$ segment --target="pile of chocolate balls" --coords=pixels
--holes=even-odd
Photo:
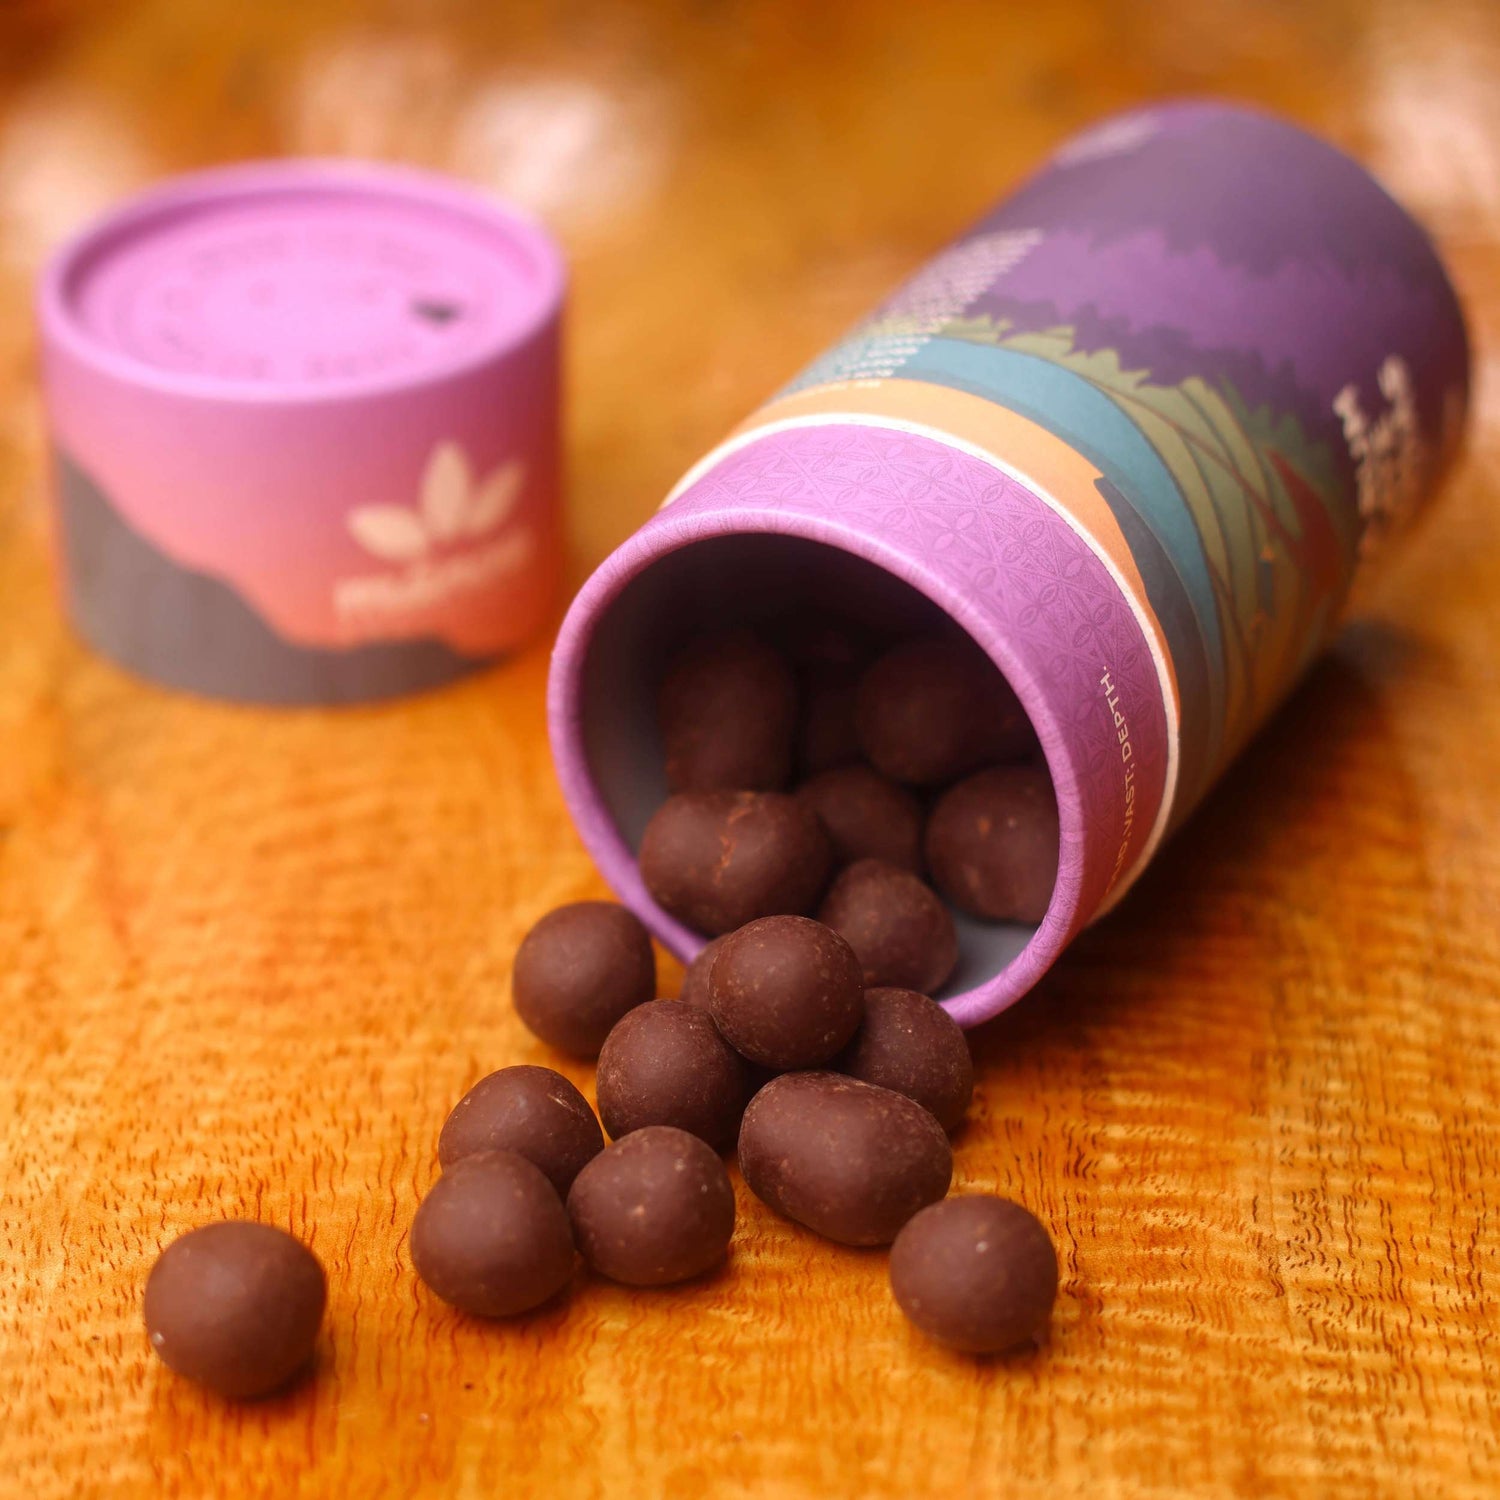
[[[658,713],[669,795],[646,827],[638,856],[643,880],[658,905],[687,926],[713,939],[766,915],[814,915],[854,947],[869,986],[898,986],[933,995],[951,978],[960,953],[949,904],[980,919],[1035,924],[1044,916],[1056,881],[1059,816],[1032,725],[1004,677],[966,636],[930,635],[901,642],[867,660],[863,636],[826,620],[798,634],[795,659],[745,629],[695,642],[671,665],[659,690]]]
[[[801,635],[800,661],[744,629],[695,642],[669,666],[657,703],[670,795],[648,824],[639,853],[643,881],[661,907],[711,940],[687,969],[678,1000],[659,1000],[652,943],[638,918],[611,902],[581,902],[549,913],[527,934],[514,963],[514,1005],[530,1030],[564,1053],[597,1060],[598,1119],[570,1082],[547,1068],[510,1067],[481,1080],[451,1113],[438,1144],[444,1175],[420,1208],[412,1232],[412,1259],[428,1287],[458,1307],[488,1317],[521,1311],[556,1293],[571,1277],[573,1245],[595,1273],[635,1286],[658,1286],[700,1275],[722,1262],[734,1231],[734,1196],[720,1153],[735,1150],[746,1185],[776,1212],[835,1242],[856,1246],[890,1245],[894,1298],[917,1326],[947,1345],[976,1352],[1006,1349],[1035,1335],[1049,1314],[1057,1287],[1056,1257],[1046,1231],[1024,1207],[990,1195],[947,1196],[954,1162],[948,1136],[962,1125],[974,1083],[965,1035],[931,995],[951,976],[959,954],[955,925],[943,899],[986,919],[1034,922],[1045,913],[1057,867],[1057,810],[1030,724],[1004,679],[967,639],[937,636],[901,642],[866,662],[851,631],[830,625]]]
[[[1045,1229],[1024,1207],[993,1195],[948,1195],[954,1161],[948,1136],[962,1125],[974,1083],[965,1035],[932,997],[954,972],[959,945],[948,903],[983,919],[1036,923],[1045,912],[1057,871],[1058,812],[1030,724],[1006,681],[966,637],[932,635],[872,652],[858,631],[829,621],[797,632],[795,650],[740,629],[692,643],[669,667],[657,701],[669,796],[649,822],[639,851],[642,878],[659,906],[710,940],[686,971],[679,1000],[658,999],[654,949],[639,919],[613,902],[581,902],[550,912],[524,938],[513,969],[517,1013],[541,1039],[572,1056],[597,1059],[598,1116],[569,1080],[545,1066],[510,1066],[481,1079],[455,1106],[438,1136],[440,1173],[411,1224],[410,1253],[419,1278],[442,1300],[480,1318],[510,1317],[546,1303],[573,1281],[578,1255],[594,1273],[639,1288],[679,1283],[720,1266],[734,1233],[735,1197],[721,1154],[735,1150],[746,1185],[773,1210],[824,1237],[851,1246],[889,1246],[894,1300],[918,1328],[953,1349],[1003,1351],[1034,1337],[1048,1320],[1057,1289],[1057,1258]],[[230,1221],[189,1232],[166,1249],[147,1282],[145,1315],[152,1346],[169,1366],[228,1396],[256,1396],[283,1385],[309,1360],[324,1308],[325,1274],[309,1250],[278,1228]]]

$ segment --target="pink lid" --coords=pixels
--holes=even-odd
[[[561,258],[545,232],[513,211],[427,173],[332,163],[272,163],[230,168],[180,179],[124,206],[63,249],[48,268],[40,291],[47,397],[57,461],[56,511],[65,592],[75,624],[100,649],[131,668],[174,685],[231,697],[276,701],[337,701],[381,695],[441,682],[513,646],[544,618],[556,584]]]

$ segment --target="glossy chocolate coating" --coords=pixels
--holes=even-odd
[[[797,713],[797,691],[793,674],[779,653],[748,630],[739,629],[695,641],[675,659],[661,685],[658,697],[658,719],[663,742],[668,786],[673,792],[725,790],[780,790],[789,781]]]
[[[943,1008],[927,996],[909,989],[884,987],[868,989],[865,994],[865,1019],[855,1039],[833,1065],[839,1072],[904,1095],[928,1110],[950,1134],[962,1123],[973,1093],[973,1066],[968,1044],[961,1028]]]
[[[771,793],[702,792],[673,795],[655,812],[645,831],[638,855],[642,878],[649,892],[662,908],[696,931],[709,935],[727,933],[759,917],[779,913],[804,913],[814,908],[831,871],[831,853],[826,836],[815,814],[790,795]]]
[[[752,922],[730,934],[717,956],[710,977],[710,1003],[714,1020],[729,1043],[752,1062],[776,1069],[815,1067],[832,1059],[852,1038],[863,1016],[863,981],[858,960],[846,942],[828,928],[805,917],[777,916]]]
[[[925,839],[926,858],[934,883],[958,908],[989,920],[1037,923],[1044,917],[1055,887],[1059,852],[1059,819],[1053,788],[1046,769],[1033,765],[993,767],[958,783],[941,797],[929,817]]]
[[[568,1079],[547,1067],[515,1066],[494,1072],[479,1081],[464,1095],[446,1119],[438,1141],[439,1162],[446,1169],[463,1157],[487,1150],[510,1150],[524,1157],[545,1174],[559,1195],[565,1195],[579,1170],[605,1147],[600,1124],[584,1096]]]
[[[681,1281],[709,1270],[723,1259],[734,1229],[735,1199],[724,1165],[709,1145],[693,1134],[668,1126],[651,1126],[633,1132],[612,1144],[580,1173],[568,1197],[568,1209],[582,1254],[592,1269],[616,1281],[635,1286],[659,1286]]]
[[[761,1199],[778,1212],[837,1242],[859,1246],[888,1244],[913,1214],[944,1196],[952,1177],[952,1151],[943,1129],[932,1115],[904,1095],[831,1072],[796,1072],[775,1078],[757,1093],[746,1112],[739,1138],[739,1162],[746,1182]]]
[[[678,997],[680,1001],[705,1010],[710,1009],[709,988],[709,977],[713,963],[726,936],[720,936],[707,943],[686,967]]]
[[[922,994],[936,993],[952,974],[958,959],[958,941],[952,915],[934,892],[914,874],[883,861],[866,858],[848,866],[837,876],[819,908],[818,919],[842,935],[858,956],[865,986],[915,989]]]
[[[207,1225],[182,1235],[164,1250],[147,1277],[143,1314],[152,1350],[172,1369],[221,1395],[234,1398],[256,1398],[280,1388],[306,1366],[312,1356],[326,1302],[326,1279],[319,1261],[306,1246],[278,1227],[247,1221],[226,1221]]]
[[[600,1115],[611,1137],[617,1139],[646,1126],[665,1125],[688,1131],[719,1151],[732,1146],[751,1090],[747,1063],[722,1036],[709,1012],[677,1001],[661,1000],[642,1005],[622,1018],[606,1040],[598,1062],[597,1087]]]
[[[623,907],[610,902],[590,901],[566,905],[547,914],[530,930],[516,954],[513,977],[514,1002],[521,1019],[538,1037],[565,1052],[581,1057],[594,1058],[608,1033],[626,1011],[655,997],[656,974],[655,959],[648,934],[638,919]]]
[[[926,636],[900,644],[881,656],[865,673],[860,684],[856,721],[862,751],[873,766],[896,781],[919,786],[940,786],[989,762],[1019,759],[1028,754],[1035,737],[1023,708],[1002,675],[972,641]]]
[[[575,1252],[568,1217],[560,1197],[542,1170],[512,1150],[495,1150],[462,1157],[447,1169],[420,1204],[410,1232],[410,1255],[418,1275],[437,1297],[467,1313],[486,1318],[513,1316],[540,1305],[561,1290],[574,1274]]]
[[[970,1353],[1001,1352],[1035,1337],[1046,1324],[1055,1301],[1058,1279],[1057,1257],[1046,1230],[1028,1210],[1011,1201],[991,1195],[959,1195],[928,1207],[913,1217],[896,1238],[890,1257],[891,1287],[899,1307],[921,1331],[951,1348]]]
[[[921,871],[923,810],[911,792],[866,765],[858,764],[838,767],[808,778],[794,794],[817,814],[828,836],[836,864],[844,865],[863,858],[878,858],[917,874]]]

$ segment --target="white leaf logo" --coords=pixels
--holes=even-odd
[[[408,561],[424,555],[428,548],[428,539],[420,518],[415,511],[392,505],[378,505],[356,509],[348,518],[349,527],[355,538],[370,554],[388,561]]]
[[[520,496],[525,476],[524,466],[516,459],[495,468],[476,491],[467,519],[466,529],[470,535],[477,535],[497,527],[510,516]]]
[[[470,461],[459,443],[444,440],[435,447],[424,469],[418,507],[410,509],[399,505],[376,505],[354,509],[346,520],[352,535],[367,552],[389,562],[411,562],[426,555],[435,544],[480,536],[497,529],[513,514],[524,488],[527,473],[521,460],[512,459],[499,465],[476,486]]]
[[[471,507],[472,477],[468,461],[461,448],[454,442],[442,442],[434,449],[424,472],[420,504],[427,529],[433,540],[450,541],[468,529],[465,523]]]

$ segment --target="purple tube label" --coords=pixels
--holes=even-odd
[[[963,1025],[987,1019],[1027,992],[1083,926],[1117,900],[1333,633],[1361,558],[1432,494],[1456,450],[1468,406],[1469,350],[1459,304],[1427,236],[1357,163],[1287,123],[1245,108],[1194,102],[1151,107],[1107,121],[1068,142],[1029,180],[692,469],[655,517],[599,568],[568,613],[553,662],[551,713],[559,774],[586,841],[617,890],[681,953],[698,941],[657,908],[640,883],[629,838],[631,798],[596,747],[630,741],[588,661],[613,649],[619,620],[641,615],[658,565],[691,580],[699,547],[753,534],[789,536],[862,559],[927,597],[970,633],[1009,678],[1035,724],[1057,796],[1061,846],[1052,903],[1036,928],[972,923],[964,933],[965,967],[942,1002]],[[613,682],[630,671],[629,654],[612,659]]]
[[[1360,557],[1431,495],[1457,444],[1468,402],[1468,349],[1459,305],[1427,236],[1355,161],[1284,122],[1244,109],[1189,102],[1117,116],[1069,142],[1035,175],[741,428],[739,440],[782,424],[850,420],[920,431],[994,458],[1027,482],[1044,481],[1049,444],[1059,441],[1093,473],[1050,490],[1054,500],[1116,566],[1161,644],[1175,732],[1173,778],[1162,826],[1178,824],[1330,637]]]

